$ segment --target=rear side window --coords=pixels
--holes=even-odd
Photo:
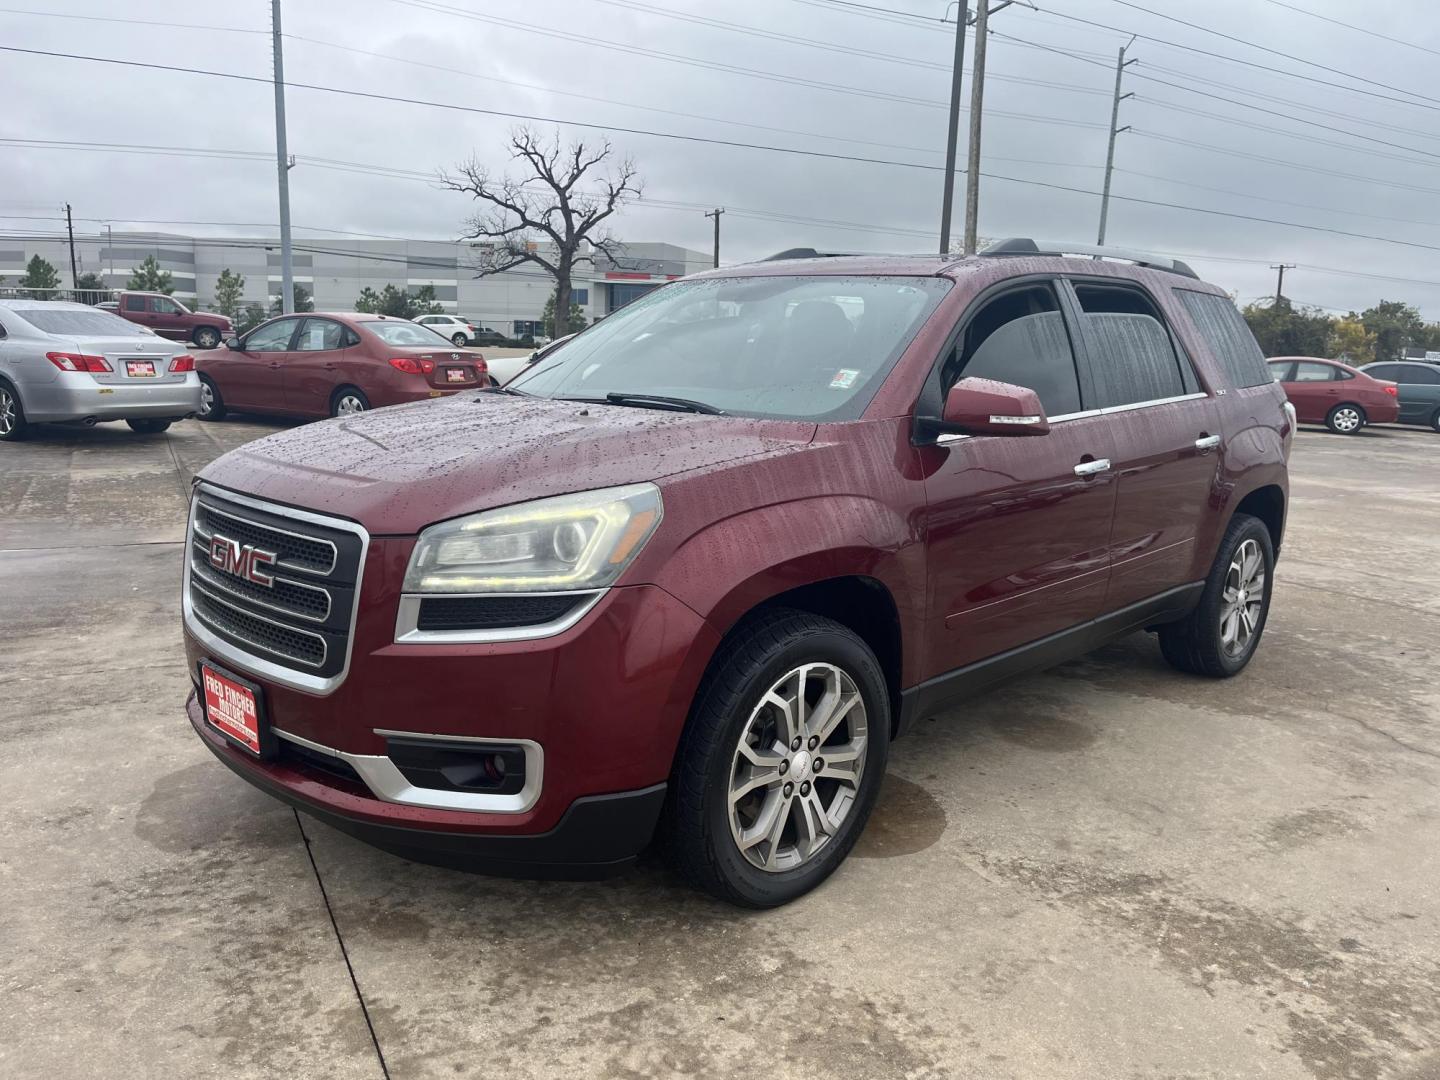
[[[1364,373],[1374,378],[1385,380],[1403,381],[1401,368],[1396,365],[1376,365],[1365,368]]]
[[[976,377],[1000,381],[1035,390],[1048,417],[1081,412],[1079,384],[1072,347],[1053,288],[1047,285],[1014,290],[987,302],[969,322],[960,342],[942,369],[942,392],[947,392],[959,378]]]
[[[1235,387],[1240,388],[1262,385],[1272,381],[1261,350],[1249,328],[1234,305],[1227,297],[1181,289],[1176,291],[1204,341],[1221,365]]]
[[[132,311],[146,311],[146,298],[143,296],[128,296],[124,298],[124,304],[125,310]]]
[[[1144,292],[1128,286],[1098,285],[1076,282],[1073,287],[1081,307],[1082,329],[1091,352],[1095,399],[1089,407],[1103,408],[1179,397],[1199,389],[1187,359],[1182,360],[1158,309]]]
[[[1294,363],[1289,361],[1271,362],[1268,365],[1272,380],[1276,382],[1293,381]]]
[[[1340,370],[1329,365],[1302,361],[1297,364],[1296,372],[1290,381],[1299,382],[1323,382],[1336,380],[1340,374]]]

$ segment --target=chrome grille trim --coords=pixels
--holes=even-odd
[[[260,642],[242,646],[226,639],[200,619],[192,599],[191,587],[201,576],[192,572],[192,558],[183,560],[182,617],[186,630],[216,660],[232,664],[240,674],[250,674],[296,690],[319,696],[331,694],[347,677],[353,651],[355,625],[370,540],[368,532],[356,522],[303,510],[237,493],[200,481],[192,493],[187,536],[187,551],[193,548],[197,534],[197,518],[201,499],[208,496],[205,508],[273,532],[291,532],[212,507],[211,499],[285,519],[299,530],[308,523],[323,529],[352,534],[358,543],[352,584],[336,585],[352,589],[352,599],[345,617],[342,655],[332,649],[342,641],[340,628],[333,631],[333,641],[327,640],[327,661],[332,667],[338,658],[339,669],[325,676],[298,666],[301,662],[284,656],[288,663],[280,663],[281,654],[262,655]],[[293,626],[209,594],[206,589],[207,600],[235,608],[246,615],[301,633],[311,633],[303,626]],[[335,547],[330,541],[295,530],[291,535]],[[339,558],[338,550],[329,573],[334,575]],[[254,603],[249,596],[234,598],[246,604]],[[287,619],[297,617],[291,613],[283,613]]]
[[[192,588],[211,602],[232,610],[247,618],[267,623],[288,632],[315,639],[320,643],[321,655],[319,660],[314,662],[279,651],[249,637],[238,631],[222,627],[216,628],[235,636],[245,638],[250,645],[276,656],[280,656],[293,663],[305,664],[312,667],[322,667],[328,657],[328,645],[322,636],[269,618],[230,602],[209,589],[192,582]],[[205,615],[197,611],[195,616],[205,622]]]
[[[191,570],[208,588],[289,617],[317,623],[325,623],[331,615],[332,597],[328,591],[281,575],[274,575],[274,581],[319,594],[326,601],[323,614],[315,615],[256,598],[228,586],[209,569],[202,553],[204,549],[198,544],[192,544],[190,555],[192,562]]]
[[[325,577],[331,576],[335,572],[338,555],[335,545],[328,540],[280,528],[237,515],[206,503],[203,511],[208,515],[218,515],[259,530],[291,536],[306,542],[324,545],[330,549],[331,559],[329,567],[324,570],[318,570],[278,558],[276,565],[296,572]],[[196,534],[208,541],[213,536],[195,521],[193,527]],[[241,501],[230,495],[224,495],[217,492],[217,496],[232,501]],[[283,514],[288,508],[278,507],[267,512]],[[316,524],[326,524],[322,520]],[[339,526],[327,525],[332,528]]]

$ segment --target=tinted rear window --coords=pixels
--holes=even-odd
[[[15,314],[43,332],[57,334],[146,336],[135,324],[114,315],[98,310],[55,309],[36,307],[15,310]]]
[[[1176,290],[1206,344],[1229,377],[1234,387],[1241,388],[1271,383],[1272,379],[1263,354],[1248,326],[1234,305],[1227,297],[1187,290]]]

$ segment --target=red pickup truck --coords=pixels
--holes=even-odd
[[[116,313],[125,319],[147,327],[160,336],[175,340],[193,342],[199,349],[212,349],[218,347],[222,340],[233,332],[233,324],[227,317],[211,313],[192,312],[172,297],[159,293],[125,291],[118,294],[118,308]]]

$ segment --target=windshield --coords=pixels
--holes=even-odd
[[[97,309],[74,309],[35,307],[13,309],[16,315],[43,332],[56,334],[144,336],[143,328],[120,317]]]
[[[952,283],[933,277],[786,276],[698,280],[666,286],[612,314],[507,384],[523,393],[552,398],[605,399],[608,394],[661,395],[700,403],[731,414],[813,420],[845,420],[859,417],[902,352]]]
[[[394,346],[417,346],[433,348],[452,348],[450,341],[427,327],[404,321],[363,321],[360,325],[382,339],[387,344]]]

